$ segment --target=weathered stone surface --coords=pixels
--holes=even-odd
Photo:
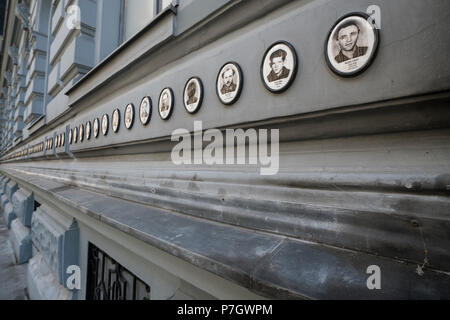
[[[71,300],[73,296],[72,292],[64,288],[58,281],[47,264],[44,258],[41,254],[38,254],[29,261],[27,273],[27,285],[30,299],[35,300]]]
[[[26,227],[31,227],[31,220],[34,207],[34,198],[33,194],[23,189],[19,189],[19,190],[15,192],[12,199],[12,203],[16,216],[21,220],[22,224]]]
[[[35,211],[32,218],[31,237],[33,244],[40,252],[59,283],[65,286],[67,277],[66,269],[70,265],[78,265],[79,229],[76,221],[69,226],[64,226],[50,216],[46,211],[46,207],[44,204]]]
[[[5,206],[4,212],[4,216],[5,222],[9,230],[11,228],[11,224],[13,220],[17,218],[17,217],[14,212],[13,207],[10,202],[7,202]]]
[[[0,185],[0,191],[2,195],[4,194],[6,190],[6,186],[7,184],[10,180],[11,179],[7,178],[3,180]]]
[[[3,212],[4,210],[4,209],[6,205],[9,201],[7,196],[8,195],[4,194],[1,197],[1,208]]]
[[[18,190],[18,184],[12,181],[11,181],[6,184],[6,194],[8,197],[9,201],[13,200],[12,199],[13,194]]]
[[[357,253],[353,251],[343,250],[321,245],[287,239],[277,249],[275,253],[258,268],[254,274],[256,286],[262,283],[277,283],[284,290],[287,298],[293,292],[305,292],[305,298],[322,299],[414,299],[419,297],[431,299],[447,299],[450,295],[450,288],[447,275],[447,280],[442,279],[440,273],[429,270],[422,273],[419,265],[414,264],[400,263],[390,259]],[[381,288],[376,290],[369,290],[367,282],[372,273],[367,273],[367,268],[372,265],[380,267]]]
[[[26,294],[26,271],[27,265],[25,264],[19,265],[15,263],[14,254],[9,241],[8,242],[9,233],[4,222],[0,220],[0,300],[23,300],[27,299]]]
[[[11,228],[9,236],[17,261],[18,264],[22,264],[27,262],[31,258],[32,254],[32,244],[30,234],[30,229],[26,227],[22,224],[20,219],[14,219],[11,224]]]

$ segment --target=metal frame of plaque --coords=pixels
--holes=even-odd
[[[76,144],[78,140],[78,127],[74,127],[73,130],[73,142]]]
[[[238,63],[231,61],[224,64],[220,69],[217,76],[216,81],[216,93],[220,101],[225,105],[231,105],[235,103],[239,98],[241,94],[243,86],[244,80],[242,71]],[[227,73],[232,69],[232,74]]]
[[[200,108],[202,104],[203,100],[204,91],[202,82],[199,77],[192,77],[188,79],[184,87],[183,94],[183,100],[184,106],[187,112],[191,114],[195,114]]]
[[[159,114],[162,120],[168,120],[172,114],[173,113],[174,105],[174,95],[172,89],[168,87],[165,87],[161,92],[158,101],[158,108]],[[169,97],[166,99],[162,99],[166,96]],[[163,106],[164,110],[161,110]]]
[[[273,93],[281,93],[287,90],[291,86],[295,79],[298,71],[298,57],[295,49],[288,41],[277,41],[270,46],[264,53],[260,68],[260,73],[262,81],[266,89]]]
[[[377,55],[380,38],[380,33],[378,28],[374,23],[373,19],[367,14],[363,12],[353,12],[343,16],[336,21],[329,32],[325,44],[325,59],[330,70],[342,77],[354,77],[364,72],[372,63]],[[352,58],[347,55],[351,52]],[[341,37],[338,36],[342,31]]]

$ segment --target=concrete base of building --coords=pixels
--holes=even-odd
[[[17,218],[17,217],[14,212],[12,205],[8,202],[5,206],[4,213],[4,218],[8,229],[11,229],[11,224],[13,220]]]
[[[4,222],[0,220],[0,294],[0,300],[27,300],[28,298],[26,292],[26,270],[27,266],[26,264],[18,265],[15,262],[13,250],[11,247],[10,241],[8,241],[8,235],[9,233]]]
[[[6,205],[9,201],[7,196],[5,195],[7,194],[3,194],[1,197],[1,209],[3,213],[5,208]]]
[[[30,236],[30,229],[24,226],[19,219],[15,219],[11,224],[11,230],[9,236],[18,264],[22,264],[27,262],[31,258],[32,254],[32,244]]]
[[[27,274],[27,284],[29,296],[31,300],[72,300],[74,297],[72,293],[61,285],[51,271],[43,256],[39,254],[29,260]]]

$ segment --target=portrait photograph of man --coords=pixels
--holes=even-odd
[[[368,16],[364,13],[353,13],[345,16],[338,20],[332,28],[329,34],[326,45],[325,56],[328,65],[332,71],[341,76],[354,76],[367,69],[374,57],[378,46],[379,38],[379,31],[368,20]]]
[[[162,96],[161,103],[160,111],[163,112],[168,111],[170,107],[169,102],[169,95],[166,91]]]
[[[271,54],[270,59],[270,65],[272,70],[271,71],[267,77],[268,82],[272,82],[278,80],[287,78],[290,74],[290,70],[285,67],[285,63],[287,52],[281,49],[277,50]]]
[[[223,84],[221,89],[221,93],[224,94],[230,93],[236,91],[237,86],[236,85],[234,77],[235,77],[235,71],[231,67],[227,67],[222,74]]]
[[[368,46],[358,46],[357,44],[360,33],[360,28],[357,23],[353,20],[349,20],[343,24],[339,26],[339,27],[336,33],[336,40],[339,44],[340,50],[339,54],[335,58],[336,62],[341,63],[345,61],[365,55],[367,52]]]
[[[297,56],[294,47],[289,43],[285,41],[280,41],[271,45],[264,54],[261,69],[261,76],[266,88],[272,92],[281,92],[287,89],[295,78],[295,74],[297,70]]]
[[[198,100],[197,96],[196,95],[197,88],[195,82],[190,82],[187,88],[187,98],[188,96],[187,103],[188,105],[195,104]]]

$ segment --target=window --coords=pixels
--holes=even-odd
[[[160,9],[161,9],[160,11],[168,6],[172,3],[172,0],[160,0],[161,2]]]
[[[125,41],[129,39],[143,28],[153,19],[156,14],[157,10],[157,0],[125,0],[125,10],[124,33],[124,39]]]
[[[170,5],[172,4],[173,0],[124,0],[124,33],[123,40],[125,41],[129,39],[142,29],[159,13]]]

